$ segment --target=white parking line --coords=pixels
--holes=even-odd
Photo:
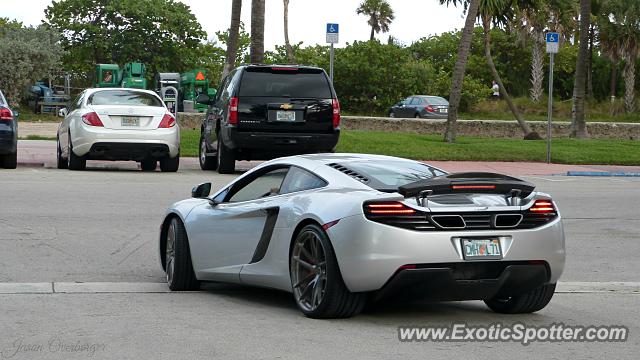
[[[68,294],[116,293],[166,293],[171,292],[165,283],[148,282],[43,282],[41,283],[0,283],[0,294],[55,294],[59,293]],[[556,289],[556,293],[602,293],[625,294],[640,294],[640,282],[559,282]]]

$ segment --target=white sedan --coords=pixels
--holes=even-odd
[[[86,89],[75,99],[58,129],[57,138],[57,165],[58,169],[84,170],[87,160],[126,160],[139,162],[143,171],[155,171],[158,161],[162,171],[173,172],[177,171],[179,166],[179,152],[180,136],[179,127],[173,115],[169,113],[162,100],[154,92],[146,90],[119,88]]]

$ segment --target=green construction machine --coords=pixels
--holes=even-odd
[[[207,105],[203,104],[198,104],[195,100],[199,94],[215,95],[215,88],[210,88],[208,79],[206,77],[206,70],[200,69],[194,70],[182,73],[180,79],[180,96],[181,100],[179,103],[179,107],[181,111],[188,111],[184,107],[184,102],[185,100],[193,104],[193,110],[200,112],[205,112],[207,109]]]
[[[146,69],[144,64],[137,62],[131,62],[125,64],[123,68],[116,64],[96,64],[96,73],[94,87],[101,88],[117,87],[147,89],[147,81],[145,77],[146,73]]]

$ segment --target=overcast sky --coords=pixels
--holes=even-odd
[[[325,44],[326,23],[340,23],[340,46],[355,40],[368,40],[370,32],[366,17],[357,15],[355,11],[361,0],[290,0],[289,19],[290,42],[295,43],[302,41],[308,45],[317,43]],[[388,0],[395,14],[395,19],[391,25],[389,33],[376,35],[380,40],[385,41],[390,34],[402,42],[408,44],[423,37],[462,28],[464,24],[461,8],[447,7],[439,4],[438,0]],[[180,0],[189,5],[209,37],[213,39],[216,31],[228,29],[230,21],[231,0]],[[52,0],[0,0],[0,16],[18,20],[28,25],[38,25],[44,17],[44,10]],[[275,45],[284,43],[283,26],[283,5],[281,0],[266,0],[265,45],[268,49],[273,49]],[[250,28],[251,0],[243,0],[242,19],[248,32]]]

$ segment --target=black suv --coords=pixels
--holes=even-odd
[[[266,160],[278,157],[307,153],[330,152],[334,150],[339,138],[340,108],[334,89],[325,71],[318,67],[283,65],[245,65],[234,69],[222,82],[215,98],[211,99],[205,94],[198,95],[197,102],[209,105],[201,130],[199,162],[202,170],[217,170],[221,173],[233,173],[236,160]]]

